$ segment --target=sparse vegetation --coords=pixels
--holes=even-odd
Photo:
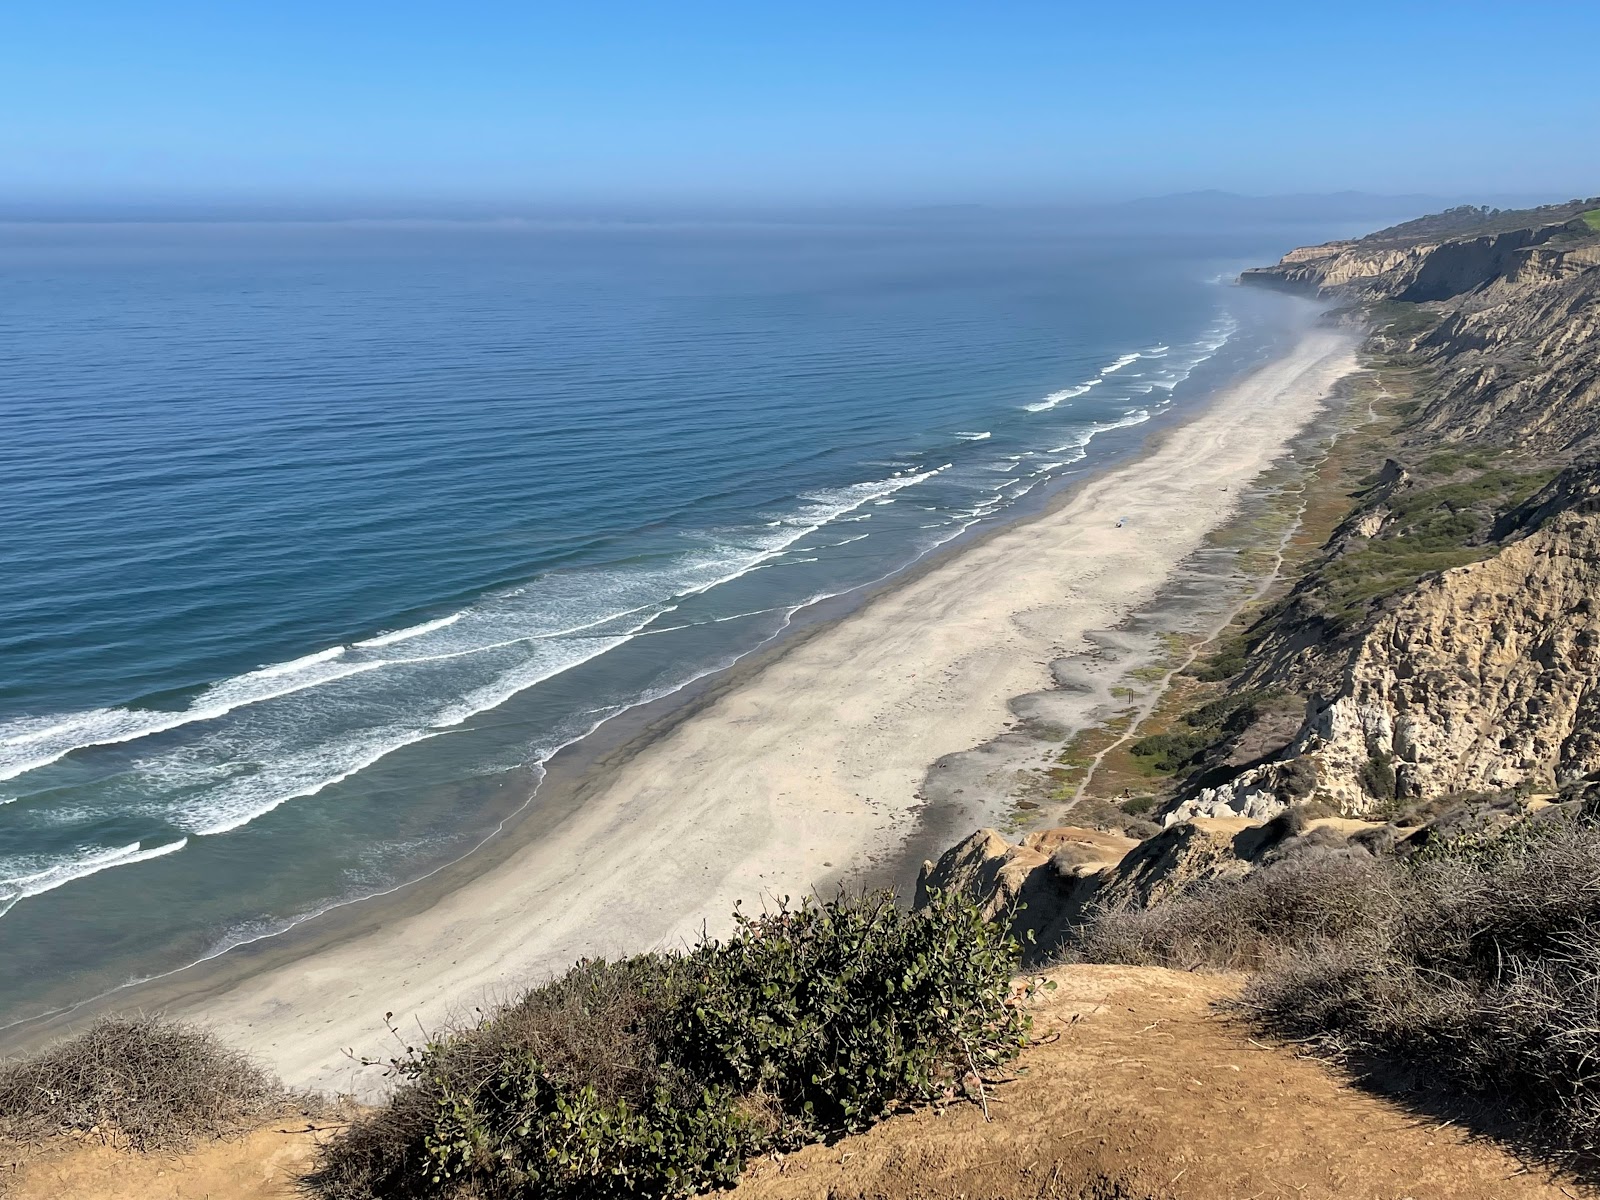
[[[1382,534],[1321,564],[1306,580],[1305,593],[1335,627],[1349,627],[1370,603],[1404,589],[1428,575],[1477,561],[1493,551],[1487,536],[1495,516],[1521,502],[1553,478],[1554,471],[1527,472],[1494,468],[1462,481],[1408,491],[1390,500]],[[1425,470],[1441,457],[1436,455],[1423,465]]]
[[[1442,476],[1454,475],[1464,470],[1485,470],[1489,465],[1491,456],[1487,451],[1480,449],[1465,451],[1457,449],[1446,449],[1433,454],[1424,459],[1420,467],[1422,472],[1429,475]]]
[[[1385,301],[1372,305],[1369,315],[1375,329],[1384,337],[1398,343],[1408,343],[1435,327],[1439,322],[1440,314],[1415,304],[1398,301]]]
[[[1368,794],[1384,804],[1396,800],[1397,778],[1391,754],[1385,752],[1371,754],[1360,770],[1360,781]]]
[[[201,1028],[154,1016],[103,1018],[84,1032],[28,1058],[0,1063],[0,1141],[27,1145],[58,1135],[92,1135],[109,1143],[141,1151],[182,1149],[201,1139],[225,1136],[292,1102],[290,1094],[263,1069]]]
[[[1192,672],[1196,678],[1203,682],[1223,682],[1238,674],[1247,665],[1249,644],[1243,632],[1233,632],[1219,639],[1213,651],[1197,663]]]
[[[1364,243],[1402,244],[1446,238],[1483,236],[1566,221],[1581,214],[1587,222],[1589,214],[1583,210],[1596,203],[1591,200],[1578,200],[1526,209],[1499,209],[1488,206],[1461,205],[1374,232],[1361,239]]]
[[[1145,911],[1101,912],[1082,931],[1077,953],[1090,961],[1258,971],[1239,1003],[1239,1011],[1267,1031],[1342,1057],[1353,1069],[1399,1069],[1426,1087],[1475,1098],[1514,1119],[1518,1136],[1532,1146],[1593,1165],[1600,1152],[1600,936],[1600,829],[1589,819],[1558,815],[1438,841],[1409,859],[1374,857],[1360,846],[1317,845],[1315,837],[1285,844],[1291,851],[1237,881],[1211,884]]]
[[[1378,897],[1372,886],[1384,878],[1383,870],[1370,859],[1345,855],[1296,859],[1251,873],[1240,879],[1211,885],[1146,909],[1102,910],[1081,931],[1073,954],[1088,962],[1170,967],[1180,969],[1255,970],[1281,957],[1289,947],[1311,940],[1341,938],[1366,928],[1380,913]]]
[[[1260,693],[1244,692],[1226,695],[1183,714],[1180,728],[1146,736],[1131,744],[1130,753],[1154,772],[1170,774],[1184,771],[1198,764],[1208,752],[1245,728],[1253,721],[1265,697]]]
[[[739,918],[735,935],[679,955],[643,955],[613,963],[587,962],[473,1026],[446,1032],[390,1064],[401,1082],[392,1100],[325,1147],[312,1183],[320,1195],[338,1200],[402,1197],[452,1198],[682,1196],[733,1182],[747,1156],[864,1128],[899,1106],[953,1097],[1011,1059],[1024,1043],[1029,1018],[1010,982],[1020,960],[1020,945],[958,896],[935,894],[927,908],[908,914],[882,894]]]

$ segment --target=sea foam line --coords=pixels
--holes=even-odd
[[[130,742],[224,716],[240,708],[276,699],[352,676],[397,665],[459,657],[530,640],[566,637],[582,627],[546,630],[434,654],[368,659],[361,652],[419,638],[455,626],[470,614],[466,611],[350,644],[332,647],[209,685],[188,707],[178,710],[103,708],[72,714],[15,720],[0,726],[0,781],[9,780],[52,764],[78,750]],[[726,569],[671,594],[696,595],[739,577],[835,519],[920,482],[949,467],[941,467],[802,496],[807,503],[796,515],[769,525],[782,530],[779,536],[759,539],[755,547],[723,547]],[[648,604],[609,613],[587,625],[597,625],[652,606]]]
[[[55,864],[41,871],[0,879],[0,916],[6,912],[20,900],[53,890],[75,880],[110,868],[129,865],[181,851],[187,844],[187,837],[171,843],[146,850],[140,841],[115,849],[92,852],[76,860]]]
[[[781,635],[799,611],[843,593],[820,593],[787,609],[784,619],[772,633],[751,648],[701,670],[674,685],[656,689],[633,702],[609,709],[586,729],[541,752],[529,768],[536,773],[535,785],[521,803],[467,850],[422,875],[373,892],[339,899],[277,923],[264,931],[225,937],[199,958],[170,970],[134,978],[73,1004],[0,1023],[0,1031],[75,1011],[125,989],[176,975],[213,960],[233,949],[273,938],[339,908],[391,895],[421,882],[471,857],[505,831],[509,824],[534,803],[546,773],[546,765],[557,753],[583,740],[611,720],[639,706],[669,697],[709,676],[725,670]],[[188,844],[186,838],[161,852],[169,853]]]
[[[353,647],[364,648],[381,647],[428,634],[455,624],[466,614],[458,612],[448,616],[391,632],[386,632],[370,638],[352,643]]]
[[[294,747],[294,753],[274,764],[270,756],[250,772],[206,786],[203,775],[217,770],[215,750],[186,766],[181,758],[172,760],[152,777],[154,803],[141,806],[142,813],[195,836],[211,836],[238,829],[287,802],[312,796],[370,767],[401,748],[446,731],[532,687],[622,645],[677,605],[669,601],[700,593],[773,562],[808,535],[868,504],[880,502],[951,467],[946,463],[938,468],[806,495],[804,508],[749,544],[686,563],[670,596],[557,629],[434,654],[353,663],[343,661],[345,647],[335,647],[252,672],[226,684],[273,679],[269,692],[275,696],[384,666],[435,662],[527,642],[541,642],[553,649],[562,639],[587,635],[558,651],[515,666],[426,718],[385,729],[364,725],[334,743]],[[170,728],[221,712],[222,705],[200,706],[156,718],[129,710],[102,710],[100,714],[135,724],[98,732],[129,740],[152,731],[153,725]],[[36,722],[11,741],[38,743],[41,735],[83,733],[81,714],[78,720]],[[456,624],[466,613],[367,639],[367,644],[406,641]],[[627,627],[598,636],[586,632],[631,613],[638,618]],[[137,860],[120,852],[94,865],[95,870]],[[186,794],[175,805],[161,803],[160,795],[176,788]],[[49,868],[74,878],[77,866],[66,862]],[[234,691],[233,698],[253,702],[266,697],[259,690],[243,698]],[[703,575],[713,573],[690,584],[684,575]],[[223,685],[214,685],[202,698],[215,694]],[[55,746],[63,754],[77,747]]]
[[[1089,390],[1103,382],[1103,378],[1096,378],[1087,382],[1052,393],[1036,402],[1022,406],[1024,410],[1031,412],[1049,411],[1065,401],[1086,394]]]
[[[1171,349],[1169,345],[1161,343],[1144,350],[1122,354],[1101,369],[1094,378],[1085,382],[1050,394],[1038,401],[1020,406],[1026,411],[1033,412],[1049,411],[1065,401],[1085,394],[1088,390],[1105,382],[1108,377],[1143,359],[1161,359],[1167,357]],[[1195,366],[1211,357],[1229,341],[1238,328],[1238,322],[1229,314],[1224,314],[1203,339],[1193,344],[1202,351],[1201,355],[1169,382],[1159,381],[1152,385],[1170,390],[1187,378]]]

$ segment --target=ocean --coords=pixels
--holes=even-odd
[[[0,225],[0,964],[0,1026],[280,933],[325,910],[402,885],[470,852],[539,798],[544,763],[606,722],[673,695],[780,637],[821,600],[848,595],[1021,511],[1120,455],[1293,336],[1313,314],[1309,305],[1231,285],[1238,269],[1343,230],[1287,227],[1177,232],[918,216],[824,223],[451,223]]]

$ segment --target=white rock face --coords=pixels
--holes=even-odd
[[[1569,510],[1488,558],[1426,580],[1377,620],[1350,655],[1338,693],[1313,701],[1308,719],[1285,757],[1303,760],[1295,769],[1304,781],[1309,766],[1315,769],[1315,795],[1336,802],[1348,814],[1367,814],[1382,801],[1371,784],[1390,770],[1400,798],[1430,798],[1464,791],[1504,789],[1524,784],[1549,788],[1600,770],[1600,514]],[[1252,768],[1222,786],[1202,790],[1163,818],[1169,823],[1198,816],[1269,816],[1287,806],[1289,763],[1284,761]]]

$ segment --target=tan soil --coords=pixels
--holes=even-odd
[[[187,1155],[136,1155],[98,1144],[84,1145],[30,1162],[7,1188],[8,1176],[0,1173],[0,1195],[7,1200],[289,1200],[300,1196],[295,1182],[308,1167],[320,1131],[312,1130],[303,1122],[283,1121],[257,1130],[240,1139],[213,1143]]]
[[[1502,1148],[1358,1090],[1289,1048],[1260,1046],[1210,1008],[1212,1001],[1230,993],[1237,981],[1156,969],[1076,966],[1051,973],[1059,988],[1040,1003],[1035,1036],[1048,1041],[1025,1054],[1023,1076],[991,1090],[989,1124],[975,1105],[899,1116],[864,1134],[753,1165],[732,1200],[1031,1200],[1242,1200],[1287,1197],[1302,1200],[1482,1200],[1585,1195],[1577,1185],[1526,1168]]]
[[[1074,966],[1050,973],[1058,986],[1037,1003],[1036,1044],[1024,1056],[1019,1077],[989,1089],[990,1123],[975,1104],[901,1115],[862,1135],[753,1164],[730,1200],[1265,1200],[1525,1200],[1592,1195],[1576,1184],[1524,1166],[1503,1148],[1364,1092],[1289,1048],[1258,1044],[1211,1006],[1238,986],[1236,980],[1146,968]],[[320,1134],[286,1121],[184,1157],[135,1158],[94,1145],[31,1164],[15,1181],[15,1200],[288,1200]]]

